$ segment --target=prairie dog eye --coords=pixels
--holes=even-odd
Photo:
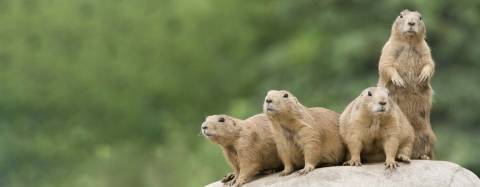
[[[369,90],[367,95],[369,96],[372,96],[372,94]]]
[[[421,17],[420,15],[419,20],[422,20],[422,16]]]
[[[285,98],[288,98],[289,95],[286,93],[282,96]]]
[[[403,18],[403,15],[401,14],[398,16],[401,18]]]
[[[221,123],[225,122],[225,118],[221,117],[222,118],[219,118],[218,122],[223,122]]]

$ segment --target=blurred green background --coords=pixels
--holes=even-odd
[[[286,89],[292,91],[306,106],[322,106],[340,112],[363,88],[377,84],[377,64],[382,46],[387,41],[393,20],[403,8],[418,10],[423,14],[434,59],[437,65],[433,85],[435,91],[432,123],[439,140],[437,148],[438,159],[452,161],[480,174],[479,126],[480,80],[480,0],[441,1],[309,0],[113,0],[0,0],[0,186],[13,187],[64,187],[201,186],[220,179],[229,169],[218,147],[199,135],[200,125],[206,115],[223,113],[243,118],[259,113],[265,93],[270,89]]]

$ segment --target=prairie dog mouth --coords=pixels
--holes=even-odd
[[[386,108],[382,107],[379,108],[374,111],[377,113],[382,113],[386,112]]]
[[[206,130],[202,129],[202,134],[207,137],[210,137],[214,135],[215,134],[208,133]]]
[[[263,106],[265,107],[265,111],[268,112],[275,112],[276,111],[272,105],[271,103],[267,103]]]
[[[417,32],[414,28],[410,27],[405,33],[408,34],[416,34]]]

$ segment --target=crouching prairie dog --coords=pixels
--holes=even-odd
[[[398,106],[388,95],[388,90],[381,87],[371,87],[366,89],[354,100],[348,105],[340,117],[340,134],[348,149],[348,154],[349,160],[344,163],[344,165],[356,166],[360,166],[362,161],[375,162],[379,159],[384,159],[387,168],[394,168],[398,166],[397,160],[409,163],[414,139],[414,133],[412,128],[407,119]]]
[[[316,108],[308,108],[302,105],[293,94],[287,91],[282,91],[272,90],[267,93],[264,104],[263,110],[267,115],[271,122],[274,138],[278,151],[280,157],[284,165],[284,169],[280,175],[283,176],[293,173],[297,168],[304,168],[298,172],[301,175],[307,174],[317,166],[336,165],[343,161],[345,151],[338,132],[338,120],[339,114],[330,110],[318,107]]]
[[[383,48],[379,63],[379,75],[378,86],[385,87],[390,91],[391,97],[399,106],[404,113],[415,130],[415,138],[412,159],[433,159],[434,153],[434,145],[436,141],[436,137],[431,127],[430,120],[430,113],[432,105],[432,88],[430,82],[434,72],[435,65],[431,55],[430,48],[425,40],[426,30],[421,14],[415,11],[403,10],[393,24],[390,37]]]
[[[233,174],[228,174],[222,181],[229,185],[239,186],[250,181],[257,174],[262,171],[269,170],[276,170],[282,167],[282,163],[278,156],[276,147],[272,135],[270,122],[264,114],[259,114],[245,120],[241,120],[236,118],[225,115],[216,115],[208,116],[202,124],[201,129],[203,135],[216,144],[220,145],[227,160],[233,170]]]

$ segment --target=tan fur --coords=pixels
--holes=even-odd
[[[344,157],[345,151],[338,132],[338,119],[339,115],[335,112],[320,107],[314,108],[307,108],[297,101],[294,95],[287,91],[280,91],[272,90],[268,92],[264,105],[264,111],[270,120],[274,134],[274,139],[281,159],[284,165],[284,169],[281,174],[283,176],[290,174],[297,168],[305,167],[298,174],[306,174],[311,171],[318,165],[335,165],[341,163]]]
[[[255,175],[264,170],[275,170],[282,167],[282,162],[278,156],[276,147],[272,135],[270,122],[264,114],[259,114],[245,120],[238,119],[225,115],[216,115],[208,116],[202,124],[202,134],[213,142],[221,146],[227,160],[234,172],[233,176],[230,174],[226,176],[227,185],[239,186],[252,180]],[[224,119],[222,123],[220,119]]]
[[[431,127],[430,120],[430,112],[432,104],[432,89],[430,82],[434,72],[434,64],[429,47],[425,39],[426,29],[420,13],[415,11],[403,10],[396,19],[392,27],[391,36],[383,48],[379,63],[379,76],[378,86],[384,87],[389,89],[392,98],[399,106],[407,117],[416,132],[412,159],[432,159],[434,154],[433,151],[436,137]],[[408,25],[408,21],[415,24],[412,26]]]
[[[395,158],[401,161],[409,162],[413,145],[414,137],[413,129],[407,119],[398,106],[392,99],[388,97],[388,90],[381,87],[371,87],[366,89],[353,101],[348,105],[340,117],[340,133],[343,140],[347,146],[349,152],[348,156],[350,160],[346,161],[344,165],[360,166],[362,161],[367,162],[377,162],[385,159],[385,165],[389,168],[394,168],[398,166],[395,160]]]

